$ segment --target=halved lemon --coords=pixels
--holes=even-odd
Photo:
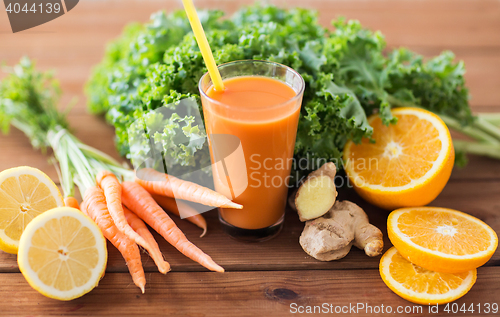
[[[57,207],[64,206],[63,199],[60,192],[57,187],[46,174],[39,170],[31,167],[22,166],[20,167],[8,169],[0,173],[0,249],[6,252],[16,254],[18,249],[19,240],[24,229],[33,218],[50,209]]]
[[[449,130],[443,121],[436,115],[428,111],[417,108],[398,108],[391,111],[398,120],[397,124],[385,126],[378,115],[371,116],[368,120],[373,129],[374,144],[365,138],[359,145],[349,141],[344,148],[344,161],[346,173],[358,194],[370,203],[385,209],[392,210],[397,208],[426,205],[436,198],[443,189],[449,179],[454,163],[454,150]]]
[[[389,239],[398,250],[402,256],[411,262],[432,271],[453,273],[466,271],[474,269],[486,263],[493,255],[498,245],[498,238],[494,230],[482,221],[470,215],[452,209],[432,207],[412,207],[395,210],[389,215],[387,225]]]
[[[19,268],[30,285],[42,294],[48,297],[60,300],[70,300],[82,296],[96,287],[105,269],[107,261],[106,241],[97,225],[88,217],[78,210],[70,207],[60,207],[48,211],[35,218],[26,228],[21,238],[19,246],[18,259]]]
[[[390,289],[403,298],[411,302],[419,304],[428,305],[442,304],[454,301],[467,293],[475,283],[477,276],[476,269],[461,273],[442,273],[431,271],[413,264],[402,257],[398,252],[396,248],[392,247],[382,256],[379,267],[380,273],[384,282]]]

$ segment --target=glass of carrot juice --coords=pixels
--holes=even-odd
[[[224,91],[216,91],[208,73],[200,79],[199,86],[213,169],[213,176],[215,189],[237,203],[243,205],[243,209],[219,208],[219,218],[225,232],[234,238],[247,241],[263,241],[278,235],[283,225],[287,194],[299,116],[305,84],[303,78],[293,69],[275,62],[255,60],[244,60],[226,63],[218,67],[225,87]]]

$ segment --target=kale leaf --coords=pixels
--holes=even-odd
[[[295,160],[308,159],[307,167],[302,166],[298,176],[315,168],[313,160],[329,160],[341,165],[342,150],[346,141],[351,139],[358,143],[363,138],[371,136],[372,130],[367,121],[369,114],[378,113],[386,124],[396,123],[390,112],[391,106],[407,105],[424,107],[439,114],[450,116],[462,124],[470,124],[473,120],[468,103],[468,93],[463,79],[464,69],[463,62],[455,63],[453,55],[447,52],[426,62],[418,55],[405,49],[398,49],[386,54],[386,45],[382,34],[363,28],[358,21],[339,19],[332,22],[334,30],[330,31],[319,24],[316,11],[298,8],[287,10],[265,5],[253,5],[242,9],[226,20],[221,11],[204,11],[199,13],[217,64],[243,59],[262,59],[274,61],[290,66],[302,75],[306,83],[295,148]],[[191,96],[199,103],[198,80],[207,71],[184,12],[178,11],[168,15],[163,12],[152,14],[151,21],[143,26],[134,24],[126,28],[122,36],[109,44],[104,59],[95,69],[87,85],[90,111],[97,114],[105,113],[108,121],[115,126],[117,146],[121,154],[131,158],[127,128],[138,119],[154,117],[154,110]],[[189,119],[173,112],[160,121],[168,128],[157,132],[155,138],[166,144],[180,130],[187,138],[199,136],[199,132]],[[170,153],[170,164],[194,168],[210,159],[197,150],[206,147],[207,143],[193,147],[179,148],[167,147],[162,149]],[[147,154],[134,150],[134,157]]]

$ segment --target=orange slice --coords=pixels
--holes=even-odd
[[[426,205],[437,197],[446,184],[451,174],[454,162],[454,151],[450,134],[444,122],[436,115],[428,111],[417,108],[398,108],[391,111],[398,120],[397,124],[385,126],[378,115],[371,116],[368,120],[373,129],[374,144],[365,138],[359,145],[349,141],[344,148],[344,160],[346,173],[358,194],[370,203],[385,209],[393,210],[397,208]]]
[[[395,210],[389,215],[387,224],[388,236],[403,257],[415,264],[433,271],[453,273],[464,272],[478,267],[486,263],[493,255],[498,245],[498,238],[493,229],[479,219],[459,211],[445,208],[429,207],[413,207]]]
[[[467,293],[475,283],[477,276],[476,268],[466,272],[453,274],[449,273],[442,273],[431,271],[413,264],[405,259],[398,253],[397,249],[393,247],[382,256],[379,267],[380,273],[384,282],[390,289],[403,298],[414,303],[426,305],[444,304],[455,300],[461,297]]]
[[[20,238],[25,228],[32,219],[42,213],[56,207],[65,206],[62,197],[57,187],[46,174],[39,170],[31,167],[22,166],[20,167],[8,169],[0,173],[0,249],[6,252],[16,254],[17,252]]]

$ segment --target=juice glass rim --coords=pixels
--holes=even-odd
[[[296,75],[300,78],[300,87],[299,91],[296,91],[292,88],[296,94],[291,98],[278,104],[267,107],[264,109],[269,110],[287,106],[291,102],[301,98],[305,89],[305,82],[302,76],[294,69],[286,65],[277,62],[264,60],[258,60],[246,59],[244,60],[239,60],[233,61],[218,65],[218,69],[234,64],[255,63],[268,64],[284,68],[290,71]],[[198,85],[199,90],[201,95],[212,103],[223,107],[228,109],[236,106],[230,105],[211,98],[206,93],[202,88],[202,82],[206,76],[210,76],[207,71],[200,79]],[[239,108],[239,111],[256,111],[252,108],[245,109]],[[271,78],[266,76],[260,76],[262,77]]]

